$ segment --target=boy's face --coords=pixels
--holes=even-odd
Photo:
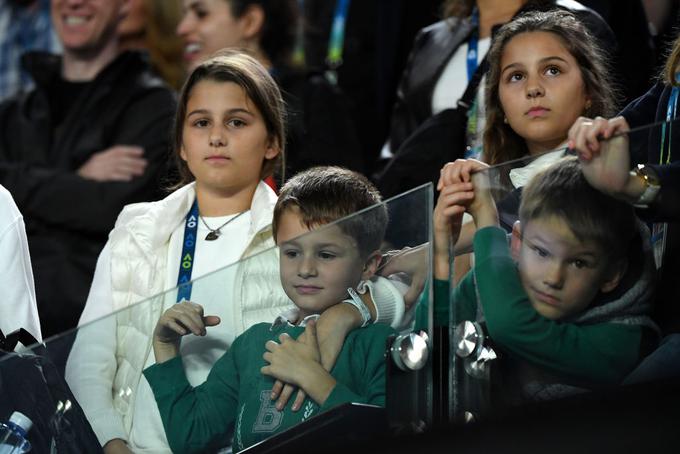
[[[319,230],[312,232],[302,224],[298,207],[290,207],[283,212],[279,220],[276,239],[280,249],[280,272],[281,282],[285,292],[301,311],[301,317],[319,313],[348,297],[347,292],[348,287],[356,288],[361,279],[368,279],[373,272],[370,262],[361,258],[356,241],[351,237],[343,233],[337,225],[325,226]]]
[[[557,320],[580,313],[590,305],[599,291],[606,292],[613,290],[617,285],[623,273],[623,267],[619,264],[612,266],[598,246],[589,241],[583,242],[576,237],[563,219],[554,216],[550,217],[533,219],[524,226],[520,235],[517,224],[512,239],[512,248],[513,254],[519,265],[519,272],[523,286],[534,309],[543,316],[553,320]]]

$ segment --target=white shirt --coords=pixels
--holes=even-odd
[[[459,46],[455,53],[451,57],[436,83],[432,97],[432,114],[434,115],[448,108],[456,108],[458,100],[462,97],[468,84],[467,61],[467,57],[469,46],[467,42]],[[477,58],[478,64],[488,51],[491,42],[490,38],[485,38],[478,41]],[[478,93],[478,103],[484,104],[484,91],[482,87],[485,85],[482,79]]]
[[[457,102],[463,95],[468,84],[467,63],[467,56],[469,44],[466,42],[461,44],[451,57],[436,83],[432,95],[432,115],[435,115],[446,109],[457,107]],[[485,124],[484,93],[485,76],[481,79],[477,95],[478,117],[477,130],[482,132]],[[490,37],[478,40],[477,58],[478,64],[488,51],[491,41]],[[386,159],[391,158],[396,150],[392,150],[389,141],[386,141],[381,150],[380,157]]]
[[[23,218],[10,194],[4,187],[0,186],[0,270],[0,287],[4,291],[0,303],[0,328],[3,334],[7,335],[20,328],[24,328],[38,340],[42,341],[40,325],[37,307],[31,263]]]

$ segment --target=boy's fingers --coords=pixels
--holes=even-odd
[[[308,332],[309,340],[311,345],[313,346],[317,346],[318,344],[316,326],[315,320],[310,320],[307,324],[305,331]]]
[[[306,394],[302,389],[298,390],[298,391],[294,402],[292,408],[293,411],[298,411],[301,407],[306,397]]]
[[[292,385],[286,383],[276,403],[277,410],[282,411],[285,406],[289,400],[292,394],[295,389]]]
[[[218,325],[221,321],[220,317],[211,315],[210,315],[203,317],[203,322],[205,326],[214,326]]]
[[[269,352],[273,352],[279,345],[279,344],[272,340],[270,340],[265,343],[265,347]]]
[[[185,335],[188,331],[182,326],[173,320],[169,320],[164,326],[168,328],[181,335]]]
[[[273,358],[273,354],[270,351],[266,351],[262,356],[264,360],[271,364]]]
[[[283,382],[279,381],[281,380],[276,380],[272,388],[271,395],[270,393],[270,398],[273,400],[277,398],[281,392],[284,386]]]
[[[175,320],[182,325],[187,329],[196,335],[200,335],[203,332],[204,328],[202,325],[202,321],[200,321],[200,326],[195,318],[190,314],[184,313],[180,313],[174,317],[174,321]]]

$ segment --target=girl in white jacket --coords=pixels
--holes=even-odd
[[[140,371],[155,362],[151,348],[152,331],[163,310],[183,299],[199,302],[209,313],[218,315],[223,322],[205,337],[183,341],[181,350],[188,379],[194,386],[204,381],[214,361],[226,351],[234,338],[256,322],[270,321],[292,305],[278,284],[278,253],[273,247],[271,223],[276,194],[263,182],[283,159],[285,139],[284,105],[279,89],[264,67],[243,53],[227,51],[203,63],[192,72],[181,92],[175,126],[175,153],[183,185],[162,201],[125,206],[99,259],[76,341],[67,364],[67,379],[106,452],[170,452],[153,394]],[[339,338],[338,352],[347,331],[361,323],[357,309],[340,303],[327,326],[327,338]],[[403,299],[380,308],[374,319],[390,323],[397,312],[403,312]],[[181,284],[241,260],[238,264],[189,286]],[[93,323],[88,322],[123,308],[115,314]],[[178,285],[180,290],[160,294]]]

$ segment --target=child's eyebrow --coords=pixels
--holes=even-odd
[[[544,64],[549,61],[556,60],[563,62],[566,64],[568,64],[567,60],[559,56],[549,56],[541,59],[539,61],[540,64]],[[509,69],[520,68],[524,68],[525,64],[518,62],[514,62],[504,67],[501,71],[501,75]]]
[[[246,114],[250,116],[254,116],[254,114],[248,110],[244,108],[235,108],[233,109],[228,109],[225,113],[230,115],[239,114]],[[198,115],[208,115],[213,113],[210,110],[206,109],[195,109],[187,114],[187,116]]]
[[[574,245],[570,254],[571,257],[582,256],[588,256],[596,260],[602,255],[588,247],[581,248],[577,245]],[[528,242],[531,245],[539,245],[548,248],[552,242],[545,239],[541,237],[539,233],[534,233],[531,238],[524,237],[523,240]],[[539,244],[535,244],[538,242]]]

